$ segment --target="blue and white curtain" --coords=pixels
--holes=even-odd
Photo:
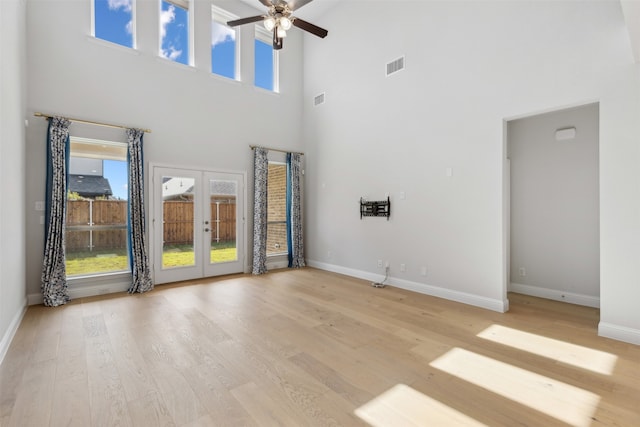
[[[301,155],[298,153],[287,153],[286,161],[287,167],[286,211],[287,234],[288,246],[288,268],[300,268],[305,266],[302,219],[302,209],[301,204],[302,200],[301,185]]]
[[[266,253],[267,241],[267,195],[268,173],[268,150],[257,146],[254,150],[254,212],[253,255],[253,266],[252,273],[257,275],[267,273],[266,263],[267,257]]]
[[[137,129],[127,129],[128,155],[128,193],[129,198],[128,209],[129,260],[132,273],[132,284],[128,291],[130,293],[140,293],[148,291],[154,288],[151,276],[146,244],[145,229],[144,188],[143,158],[142,151],[144,131]]]
[[[41,279],[41,288],[44,305],[53,307],[65,304],[70,300],[66,278],[65,250],[66,199],[69,150],[69,131],[70,121],[61,117],[50,117],[47,135],[47,162],[45,228],[45,246],[43,267]]]

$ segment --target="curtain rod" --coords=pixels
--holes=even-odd
[[[281,149],[278,149],[260,146],[254,145],[250,145],[250,147],[253,151],[256,148],[263,148],[269,151],[275,151],[285,153],[290,153],[295,154],[304,155],[304,152],[289,151]]]
[[[64,117],[68,120],[75,122],[96,125],[106,127],[128,129],[126,126],[116,125],[98,122],[86,120]],[[54,116],[37,112],[33,116],[39,117],[50,118],[54,117]],[[139,129],[144,132],[151,133],[151,129]]]

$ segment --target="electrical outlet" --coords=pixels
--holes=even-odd
[[[377,263],[377,267],[379,268],[383,268],[383,262],[382,260],[378,260]]]
[[[520,267],[519,270],[519,275],[522,277],[526,276],[526,269],[524,267]]]
[[[406,272],[406,265],[404,264],[400,264],[400,271],[402,272]]]

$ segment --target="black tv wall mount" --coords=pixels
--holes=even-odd
[[[367,201],[362,198],[360,200],[360,218],[367,217],[385,217],[389,220],[391,209],[390,200],[388,196],[386,201]]]

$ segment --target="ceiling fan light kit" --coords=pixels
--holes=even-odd
[[[327,37],[328,31],[315,25],[294,16],[292,16],[292,12],[311,2],[313,0],[291,0],[288,2],[284,0],[258,0],[264,5],[268,7],[267,15],[261,15],[229,21],[226,23],[231,27],[242,25],[255,22],[262,20],[264,26],[268,31],[273,32],[273,48],[276,50],[283,48],[283,39],[287,36],[286,32],[294,26],[322,38]]]

